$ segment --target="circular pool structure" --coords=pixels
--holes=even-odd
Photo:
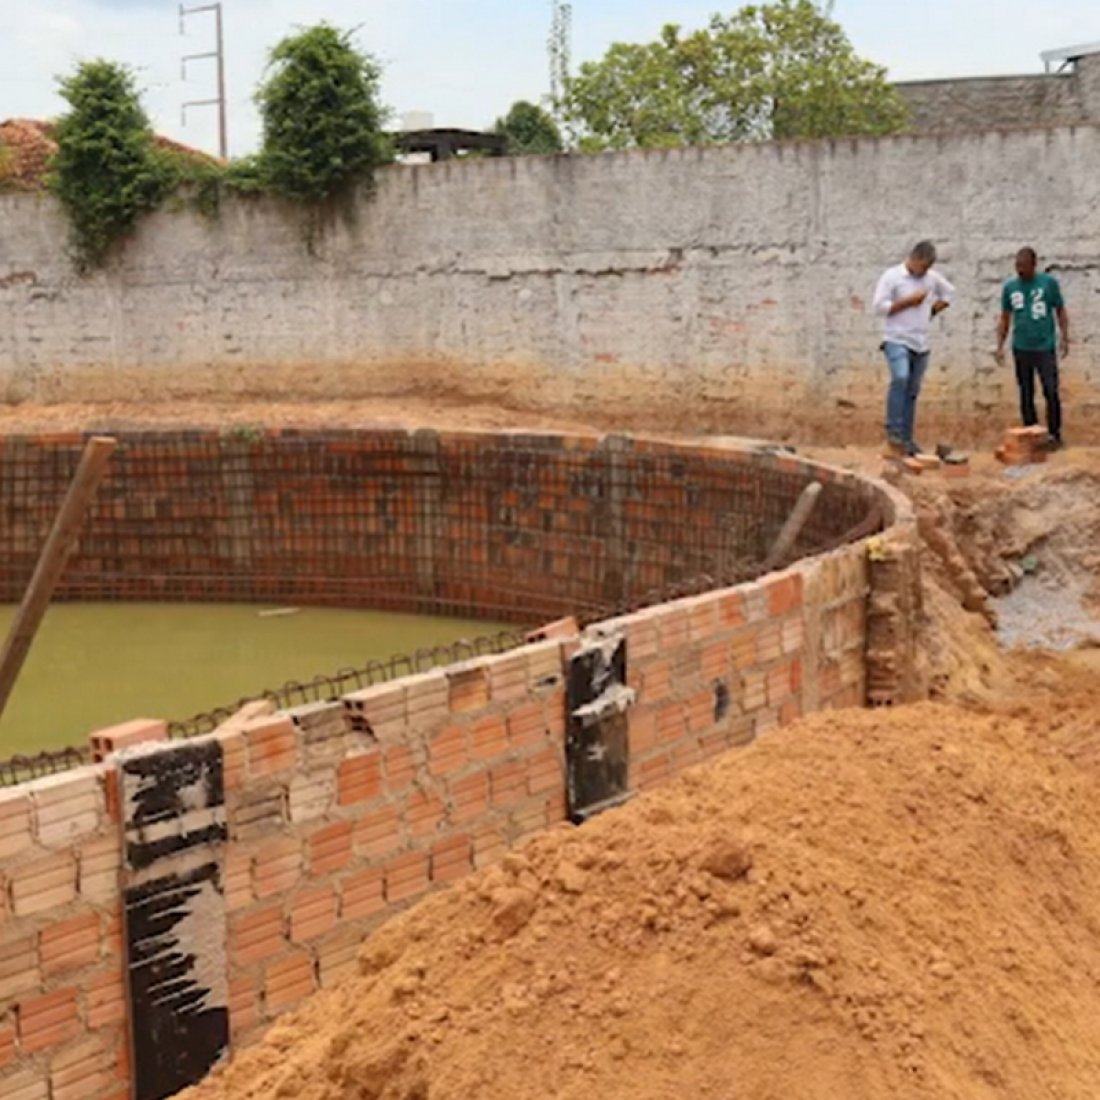
[[[779,566],[834,553],[908,521],[907,504],[885,486],[763,446],[709,447],[616,436],[387,430],[268,430],[124,432],[55,597],[58,601],[225,601],[387,610],[515,623],[519,627],[572,616],[583,626],[682,596],[737,585],[760,576],[781,529],[808,483],[821,483],[821,497]],[[0,603],[19,600],[79,459],[85,437],[69,434],[4,438],[0,443]],[[337,670],[318,666],[305,651],[294,691],[254,685],[287,705],[471,654],[439,646],[383,668]],[[515,645],[522,633],[495,633],[473,646],[477,652]],[[204,722],[179,723],[180,732],[212,728],[231,701]]]
[[[140,1095],[166,1096],[184,1088],[302,999],[354,969],[361,940],[390,915],[564,820],[578,824],[694,766],[823,708],[895,703],[913,695],[919,580],[915,523],[907,502],[887,486],[762,446],[718,447],[619,437],[353,430],[327,432],[123,433],[57,597],[69,601],[230,601],[384,609],[543,625],[314,677],[170,727],[162,715],[92,732],[91,750],[0,766],[0,852],[8,906],[0,953],[13,1016],[38,1045],[12,1047],[0,1088],[42,1095],[52,1066],[71,1064]],[[19,598],[79,458],[81,436],[0,441],[0,600]],[[794,514],[805,520],[785,551],[780,544]]]

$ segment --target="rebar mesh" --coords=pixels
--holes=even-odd
[[[124,433],[55,598],[62,600],[273,601],[477,617],[526,624],[573,615],[583,623],[683,594],[753,579],[804,486],[822,479],[822,496],[790,555],[793,560],[880,530],[885,518],[876,487],[855,477],[825,474],[777,452],[728,452],[611,437],[376,431],[283,431],[187,431]],[[84,445],[80,436],[6,438],[0,442],[0,601],[20,599]],[[424,653],[263,692],[281,704],[325,698],[430,659]],[[177,735],[211,729],[231,708],[172,724]],[[522,640],[518,634],[476,644],[506,647]]]

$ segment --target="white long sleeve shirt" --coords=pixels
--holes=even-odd
[[[874,293],[873,308],[876,314],[885,318],[884,341],[901,344],[919,354],[929,350],[929,330],[933,306],[940,301],[950,303],[954,298],[956,288],[934,269],[919,277],[911,274],[906,265],[902,263],[885,271],[879,280]],[[929,292],[920,306],[906,309],[890,315],[891,304],[922,290]]]

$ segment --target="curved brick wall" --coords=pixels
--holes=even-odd
[[[813,472],[793,457],[689,447],[617,437],[382,431],[279,433],[158,432],[124,434],[67,572],[59,598],[285,600],[515,618],[528,623],[574,612],[590,618],[706,575],[718,583],[752,576],[808,479],[825,477],[825,493],[801,541],[801,552],[835,541],[866,520],[883,495],[858,479]],[[18,600],[80,456],[82,438],[74,435],[0,438],[0,599]]]
[[[625,654],[624,730],[630,791],[639,791],[814,709],[902,700],[913,692],[912,630],[918,595],[914,520],[904,500],[883,486],[786,456],[617,439],[381,433],[227,439],[199,435],[129,438],[70,577],[68,595],[310,597],[374,602],[383,577],[397,606],[507,610],[522,618],[641,601],[648,589],[699,577],[751,575],[804,484],[818,478],[826,494],[802,546],[828,544],[879,511],[885,531],[801,560],[782,572],[592,622],[583,635],[547,640],[282,713],[245,715],[208,737],[169,743],[156,720],[135,730],[148,743],[98,764],[0,792],[0,1095],[21,1100],[111,1100],[193,1080],[226,1046],[245,1042],[298,1000],[352,968],[357,945],[388,913],[496,858],[517,841],[567,817],[568,680],[583,647],[616,639]],[[39,440],[3,444],[2,557],[9,594],[28,569],[34,541],[50,513],[35,486],[63,483],[80,441]],[[144,981],[150,963],[199,956],[183,980],[200,1011],[183,1013]],[[189,919],[150,936],[150,921],[178,909]],[[181,1042],[148,1044],[149,1022]],[[167,467],[153,441],[180,448]],[[254,507],[251,528],[237,517]]]

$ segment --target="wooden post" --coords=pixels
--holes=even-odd
[[[766,573],[778,568],[786,558],[813,511],[822,490],[821,482],[812,482],[805,487],[762,565],[761,572]]]
[[[87,443],[75,475],[44,546],[18,612],[11,625],[0,656],[0,713],[1,717],[32,644],[68,558],[77,541],[85,512],[94,495],[117,443],[111,437],[92,437]]]

